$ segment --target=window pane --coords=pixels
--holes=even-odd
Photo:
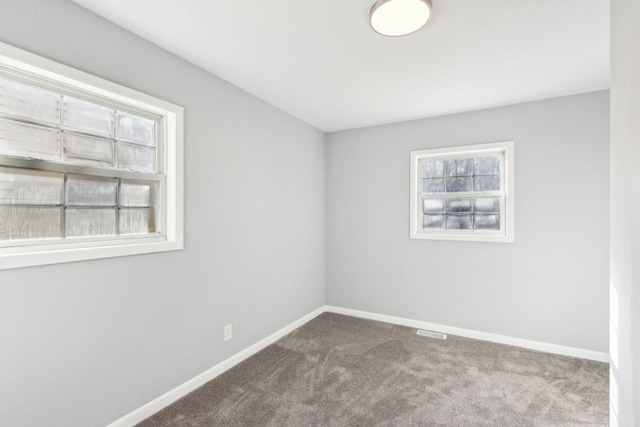
[[[62,205],[62,192],[64,181],[62,173],[45,172],[24,170],[13,168],[0,168],[0,204],[50,205]]]
[[[471,187],[472,179],[471,177],[454,177],[452,178],[447,178],[446,186],[447,192],[467,192],[471,191]]]
[[[0,120],[0,154],[47,160],[60,160],[60,147],[59,132],[53,129],[43,127],[5,120]]]
[[[438,161],[420,160],[421,176],[422,178],[426,178],[443,177],[444,175],[444,161]]]
[[[422,193],[440,193],[445,192],[445,178],[437,178],[433,179],[429,178],[430,179],[422,179],[423,189]]]
[[[500,175],[485,175],[483,176],[474,176],[474,191],[500,191]]]
[[[474,224],[474,229],[496,230],[500,230],[500,215],[482,215],[476,214]]]
[[[438,215],[424,214],[423,217],[423,229],[443,229],[445,225],[445,215]]]
[[[472,164],[471,159],[461,159],[459,160],[450,160],[446,161],[446,176],[468,176],[472,175]]]
[[[19,240],[49,238],[61,238],[61,207],[24,207],[0,206],[0,240]]]
[[[87,137],[66,132],[63,134],[64,142],[64,147],[65,159],[77,163],[102,165],[103,166],[113,166],[113,141],[106,139]]]
[[[120,189],[120,206],[127,207],[148,207],[153,205],[153,196],[155,192],[155,183],[146,183],[122,181]]]
[[[63,125],[64,127],[104,136],[113,137],[114,113],[114,109],[105,107],[86,101],[66,96],[64,96],[64,118]]]
[[[156,122],[153,120],[132,115],[121,112],[118,112],[117,117],[118,128],[117,135],[117,139],[130,141],[149,146],[156,146]]]
[[[491,157],[477,158],[473,160],[474,164],[474,174],[478,175],[493,174],[500,174],[500,157],[496,156],[497,157]]]
[[[447,215],[447,220],[446,229],[471,229],[472,222],[471,219],[471,215]]]
[[[500,198],[478,198],[474,200],[474,209],[476,213],[500,213]]]
[[[93,236],[116,235],[116,209],[112,208],[108,209],[79,208],[81,209],[68,208],[66,211],[66,236],[71,237]]]
[[[66,196],[67,204],[73,206],[116,206],[117,184],[117,179],[113,178],[97,178],[86,176],[69,174],[67,179]]]
[[[153,209],[120,209],[119,229],[121,234],[146,234],[155,232],[155,228],[154,213]]]
[[[423,213],[444,213],[445,211],[444,206],[445,208],[445,200],[441,199],[422,199],[423,207]]]
[[[44,90],[8,80],[0,79],[0,110],[0,114],[8,115],[23,119],[31,120],[57,126],[60,124],[60,95]]]
[[[141,172],[154,173],[156,170],[156,150],[119,142],[116,146],[116,162],[118,168],[125,169],[137,172]]]
[[[448,199],[447,202],[447,212],[464,213],[471,213],[472,209],[472,199]]]

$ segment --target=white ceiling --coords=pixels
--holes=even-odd
[[[609,0],[433,0],[433,16],[423,29],[407,37],[385,38],[369,29],[368,12],[375,0],[157,0],[72,0],[77,3],[324,131],[332,131],[455,113],[609,88]]]

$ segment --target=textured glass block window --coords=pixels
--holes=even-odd
[[[172,251],[183,249],[183,132],[184,124],[182,107],[38,56],[0,42],[0,270],[76,261]]]
[[[425,150],[412,153],[412,202],[411,221],[413,238],[449,238],[454,235],[456,240],[463,240],[463,236],[490,236],[474,240],[492,240],[491,236],[507,238],[507,227],[511,227],[507,222],[508,213],[513,212],[512,201],[512,188],[507,188],[512,180],[512,143],[495,143],[476,146],[455,147],[450,150],[446,149]],[[511,177],[507,173],[507,169],[511,170]],[[508,238],[512,240],[512,233]]]
[[[63,137],[64,153],[65,160],[70,163],[76,163],[92,165],[109,166],[114,165],[113,141],[84,135],[80,135],[69,132],[65,132]]]
[[[68,174],[66,188],[66,202],[68,206],[91,206],[95,207],[116,206],[118,181],[114,178],[100,178],[80,175]]]
[[[59,206],[62,202],[64,179],[63,173],[49,172],[0,167],[0,205],[50,205]]]
[[[164,180],[159,167],[159,134],[161,119],[145,112],[140,113],[98,99],[52,90],[50,85],[41,88],[37,81],[30,82],[0,74],[0,248],[14,245],[23,240],[51,239],[66,240],[113,238],[134,235],[157,235],[160,231],[157,226],[161,221],[162,207],[157,205]]]
[[[0,108],[0,115],[5,116],[11,116],[12,118],[32,121],[54,126],[60,124],[60,95],[57,93],[27,85],[6,79],[0,78]]]
[[[130,170],[130,171],[152,173],[156,171],[156,150],[123,142],[119,142],[116,146],[116,160],[118,168]]]
[[[152,233],[155,229],[153,209],[120,209],[120,221],[119,230],[122,235],[130,234],[143,234]]]
[[[156,183],[152,182],[145,182],[141,181],[135,182],[122,180],[120,187],[120,206],[125,207],[150,207],[154,206],[154,196],[156,193]]]
[[[63,124],[65,128],[102,136],[111,137],[114,135],[114,131],[115,113],[114,109],[102,106],[95,103],[73,98],[68,96],[63,96],[64,107]]]
[[[118,129],[117,134],[117,138],[122,141],[127,141],[149,146],[156,147],[156,121],[149,119],[134,116],[126,113],[118,112],[117,119]]]
[[[62,236],[61,226],[62,210],[58,207],[38,207],[34,206],[26,207],[22,206],[18,207],[0,205],[0,239],[9,241],[59,238]]]
[[[93,208],[67,208],[65,212],[66,216],[65,220],[66,232],[67,237],[105,236],[116,234],[116,210],[112,208],[111,209],[105,208],[101,209]]]
[[[60,133],[58,130],[46,127],[9,120],[0,119],[0,155],[6,155],[27,158],[47,160],[60,160]]]
[[[423,193],[430,193],[499,191],[501,183],[501,168],[502,156],[498,155],[468,159],[449,160],[445,161],[428,159],[419,159],[420,178],[422,182]]]
[[[437,229],[460,230],[480,229],[485,230],[500,230],[500,197],[489,198],[493,203],[488,211],[487,198],[476,198],[476,193],[501,191],[501,172],[502,155],[491,155],[480,157],[447,160],[425,159],[419,160],[419,166],[422,191],[420,192],[427,197],[422,199],[423,228],[431,230]],[[449,198],[448,193],[469,193],[475,197],[457,198]],[[434,215],[435,206],[442,207],[438,215]],[[443,192],[442,198],[431,198]]]
[[[0,239],[7,240],[46,238],[68,238],[125,234],[151,234],[156,232],[155,201],[159,186],[155,181],[134,181],[113,177],[105,177],[58,172],[53,172],[0,167],[0,209],[4,209],[0,219]],[[49,209],[34,209],[42,206],[56,207]]]

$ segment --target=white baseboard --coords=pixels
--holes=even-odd
[[[182,397],[228,370],[281,338],[319,315],[325,311],[325,307],[321,307],[295,321],[267,337],[252,345],[220,363],[139,408],[108,425],[107,427],[131,427],[159,411]]]
[[[550,353],[580,358],[602,362],[609,363],[610,358],[608,353],[565,346],[535,341],[490,333],[437,324],[404,318],[356,310],[332,306],[323,306],[325,311],[405,326],[421,329],[425,329],[470,338],[514,346]]]
[[[110,424],[106,427],[130,427],[140,422],[243,361],[324,312],[329,312],[395,324],[421,329],[425,329],[470,338],[531,349],[539,351],[609,363],[609,355],[606,353],[540,342],[437,324],[404,318],[362,311],[325,305],[306,315],[220,363]]]

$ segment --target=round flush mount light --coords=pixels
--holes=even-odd
[[[371,8],[369,18],[370,24],[373,30],[382,35],[393,37],[408,35],[422,28],[428,20],[431,14],[431,0],[377,0]]]

